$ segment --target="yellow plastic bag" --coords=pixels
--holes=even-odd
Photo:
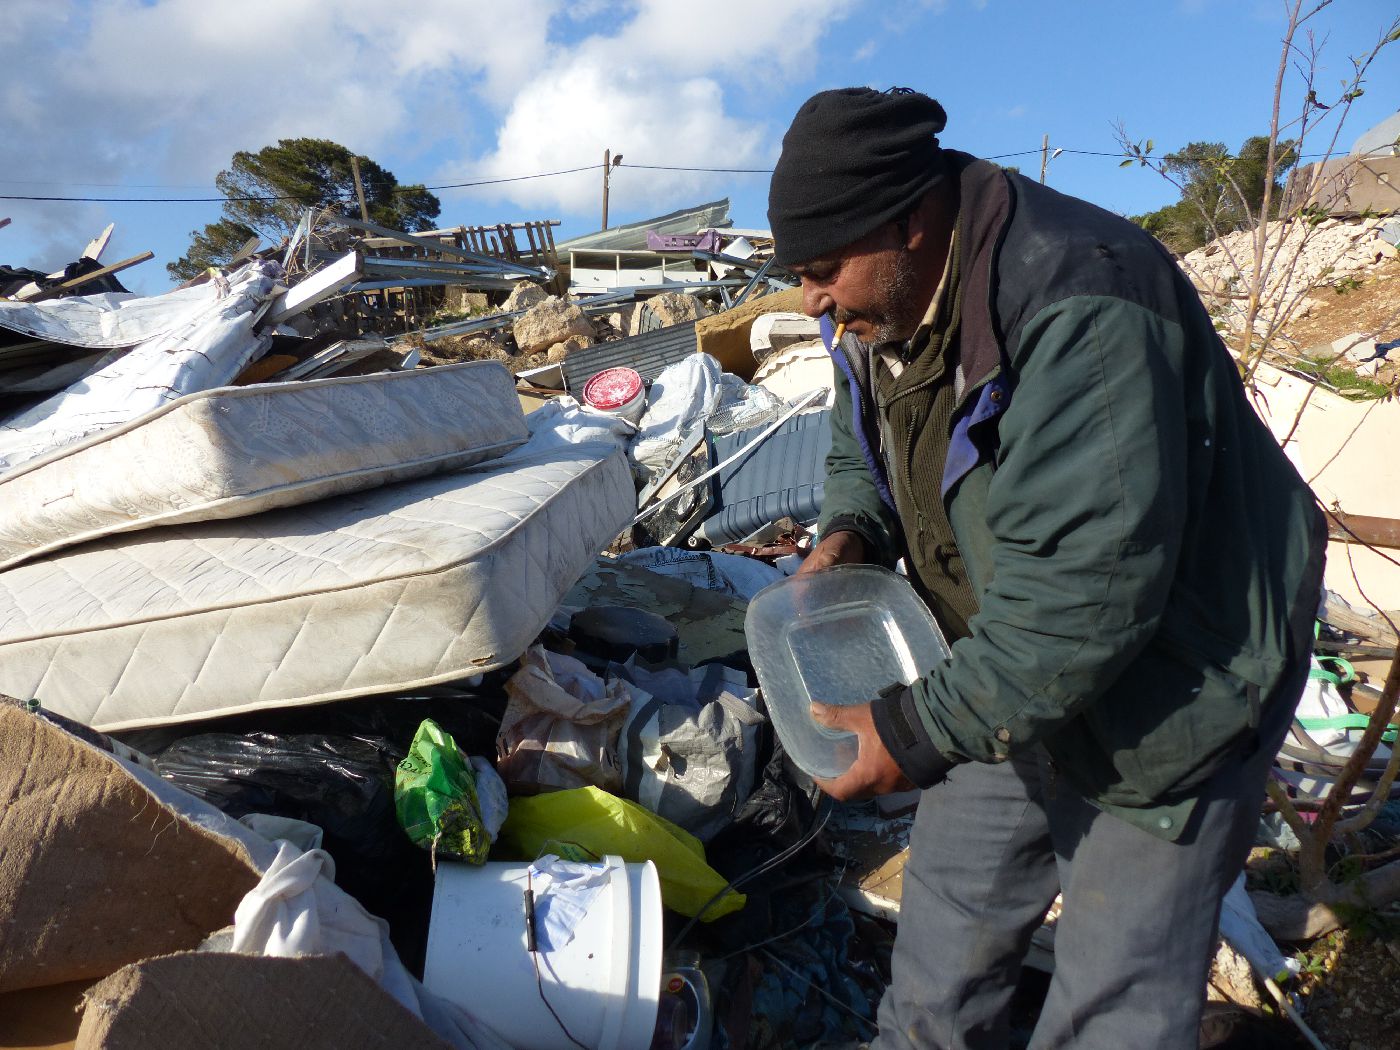
[[[493,857],[513,855],[526,861],[545,853],[554,853],[568,860],[589,860],[612,854],[634,863],[650,860],[657,866],[664,905],[691,918],[726,885],[726,880],[705,862],[703,845],[691,834],[640,806],[593,786],[510,799],[509,814],[497,837]],[[743,894],[731,891],[713,904],[701,919],[708,922],[741,909],[747,900]]]

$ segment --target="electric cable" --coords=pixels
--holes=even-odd
[[[527,887],[524,893],[524,909],[526,929],[526,947],[533,961],[538,993],[540,998],[564,1035],[581,1050],[591,1050],[573,1035],[548,999],[544,991],[539,955],[535,901],[532,884],[533,863],[527,870]]]
[[[873,1031],[878,1033],[878,1025],[874,1022],[853,1010],[849,1005],[838,999],[807,976],[794,969],[780,958],[768,949],[760,949],[765,956],[793,976],[805,982],[808,986],[837,1007],[869,1027]]]
[[[841,884],[849,867],[849,858],[845,858],[840,871],[834,879],[831,891],[811,914],[799,924],[783,932],[743,946],[718,957],[716,962],[722,962],[741,954],[759,949],[799,933],[825,914],[827,909],[840,891]]]
[[[158,204],[243,202],[290,200],[305,200],[301,195],[250,195],[206,197],[103,197],[17,194],[0,194],[0,200],[85,203],[154,203]],[[422,189],[430,191],[471,188],[547,178],[601,169],[601,162],[562,169],[515,176],[472,180],[453,183],[422,185]],[[628,163],[617,167],[643,170],[722,174],[771,174],[774,169],[767,167],[758,168]],[[127,188],[183,188],[172,184],[150,184],[51,182],[38,180],[0,179],[0,186],[10,185],[107,186]],[[1111,158],[1121,161],[1139,159],[1136,155],[1123,151],[1105,151],[1055,147],[1056,153]],[[1040,147],[1023,150],[984,154],[981,159],[996,160],[1033,155],[1044,152]],[[1333,153],[1300,154],[1297,159],[1303,160],[1340,155]],[[348,192],[333,199],[349,203],[355,198]],[[415,188],[420,184],[408,183],[395,188]]]
[[[303,195],[252,195],[205,197],[179,197],[167,198],[145,197],[136,198],[27,195],[0,195],[0,200],[10,200],[48,202],[117,203],[212,203],[293,200],[305,200]],[[601,168],[601,163],[578,167],[524,175],[420,187],[427,191],[495,185],[564,175]],[[349,202],[354,199],[353,194],[342,194],[332,199]],[[416,188],[416,184],[399,185],[401,189]]]
[[[828,822],[834,805],[829,797],[824,797],[812,827],[800,840],[778,854],[747,872],[733,879],[709,899],[689,920],[673,938],[667,950],[672,951],[676,950],[684,938],[713,906],[726,895],[751,880],[781,865],[794,856],[814,840]]]

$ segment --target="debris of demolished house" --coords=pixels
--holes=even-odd
[[[160,296],[131,296],[100,259],[110,228],[62,271],[0,273],[0,806],[0,1044],[98,1047],[246,1045],[254,1027],[317,1032],[317,1040],[433,1047],[713,1047],[852,1044],[872,1037],[916,796],[834,805],[784,758],[747,653],[745,610],[756,593],[796,572],[821,506],[834,376],[818,325],[802,314],[793,276],[773,264],[767,231],[734,229],[722,200],[556,244],[551,220],[406,233],[336,213],[308,210],[292,238]],[[1321,652],[1356,656],[1361,676],[1317,678],[1274,772],[1302,806],[1328,797],[1399,638],[1369,607],[1400,610],[1400,510],[1395,463],[1374,453],[1398,433],[1395,402],[1350,400],[1276,356],[1257,367],[1258,409],[1333,514]],[[1394,220],[1328,221],[1284,296],[1394,262]],[[1223,933],[1248,967],[1282,980],[1288,972],[1240,885]],[[1249,252],[1237,234],[1185,261],[1227,329],[1235,292],[1223,261]],[[1359,788],[1395,792],[1382,745]],[[1053,968],[1054,908],[1028,959]],[[1358,335],[1370,362],[1394,351]]]

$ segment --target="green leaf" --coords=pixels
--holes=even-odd
[[[1134,162],[1134,158],[1129,157],[1120,162],[1119,168],[1126,167],[1132,165]]]
[[[1154,145],[1154,140],[1148,139],[1145,146],[1145,152],[1150,154],[1152,152]]]

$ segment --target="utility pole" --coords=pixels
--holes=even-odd
[[[1046,182],[1046,172],[1049,156],[1049,136],[1047,132],[1043,137],[1041,156],[1040,176],[1039,180],[1042,185]]]
[[[608,229],[610,173],[623,162],[623,154],[612,155],[610,150],[604,150],[603,175],[602,218],[602,229]]]
[[[604,153],[603,170],[602,215],[601,229],[608,229],[609,194],[610,174],[612,165],[610,149],[605,149]]]
[[[352,173],[362,221],[369,222],[369,217],[362,183],[358,156],[352,154],[351,159]]]

